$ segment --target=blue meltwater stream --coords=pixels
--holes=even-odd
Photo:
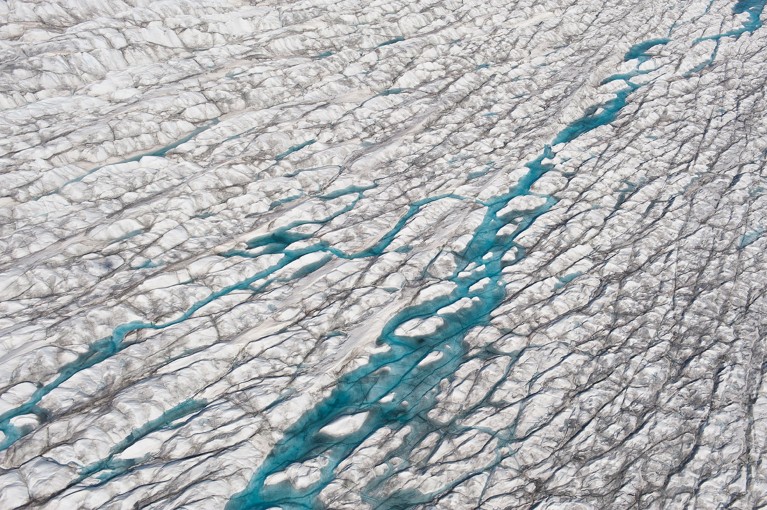
[[[384,427],[399,430],[408,425],[411,447],[430,431],[440,427],[424,418],[435,405],[440,382],[450,379],[467,359],[464,337],[471,329],[488,324],[492,313],[506,298],[501,271],[525,257],[525,250],[516,243],[517,238],[557,202],[553,197],[545,197],[543,205],[531,210],[503,212],[514,197],[531,195],[531,187],[554,166],[546,161],[556,157],[549,145],[534,159],[526,164],[527,172],[515,186],[485,204],[486,212],[449,280],[455,287],[450,294],[399,311],[384,327],[377,342],[388,349],[372,355],[366,364],[341,377],[330,395],[300,417],[264,459],[253,459],[261,463],[247,487],[228,502],[228,510],[282,508],[286,510],[321,508],[317,496],[333,480],[336,467],[373,434]],[[349,259],[378,256],[385,252],[407,222],[428,203],[454,195],[432,197],[413,203],[390,231],[383,234],[376,244],[358,253],[346,253],[322,243],[294,250],[291,245],[310,237],[290,230],[301,225],[326,223],[354,208],[368,188],[353,187],[320,197],[328,201],[348,194],[357,198],[325,219],[294,223],[249,242],[246,250],[228,252],[225,256],[254,256],[249,250],[260,250],[257,256],[276,252],[284,255],[277,263],[245,280],[210,294],[174,319],[164,323],[132,322],[115,327],[111,336],[98,340],[46,384],[41,384],[25,403],[0,415],[1,450],[9,447],[33,429],[16,427],[10,422],[19,415],[34,414],[42,424],[52,419],[40,403],[44,397],[83,370],[87,370],[127,348],[126,336],[142,330],[160,330],[183,322],[210,303],[236,290],[262,291],[277,279],[276,272],[307,254],[322,252],[327,256],[292,276],[292,280],[320,268],[334,257]],[[606,102],[596,106],[560,131],[551,142],[554,146],[572,141],[584,134],[614,121],[638,86],[629,80],[641,74],[638,67],[651,57],[647,53],[652,47],[667,43],[668,39],[652,39],[633,46],[624,58],[638,61],[636,70],[604,81],[622,80],[627,85]],[[142,437],[203,410],[208,403],[189,399],[134,430],[111,450],[108,457],[81,469],[79,481],[106,472],[104,480],[130,469],[134,464],[114,458]],[[297,488],[287,482],[265,484],[270,476],[284,471],[291,464],[322,459],[319,480],[307,487]],[[387,496],[385,501],[376,500],[375,489],[387,475],[364,488],[362,496],[381,509],[407,508],[430,500],[434,495],[410,490]],[[360,428],[342,437],[331,437],[319,431],[342,417],[365,412],[368,416]],[[443,325],[433,333],[416,337],[397,335],[398,328],[408,321],[433,317],[443,318]],[[749,19],[741,33],[761,27],[760,17],[767,0],[739,0],[733,9],[736,14],[748,13]],[[315,143],[310,139],[275,156],[276,162]],[[207,124],[187,137],[153,154],[160,155],[208,128]],[[442,309],[462,300],[467,305],[449,313]],[[435,352],[442,356],[428,365],[421,362]],[[579,275],[575,274],[562,277],[563,285]],[[403,39],[397,37],[381,45],[395,44]],[[509,233],[501,234],[502,228],[513,225]]]

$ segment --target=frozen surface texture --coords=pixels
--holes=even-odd
[[[0,508],[87,509],[620,509],[747,509],[767,507],[767,401],[765,232],[767,228],[767,37],[765,0],[420,0],[410,1],[11,0],[0,3],[0,430]]]

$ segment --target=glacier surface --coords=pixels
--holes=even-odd
[[[0,509],[381,509],[703,509],[767,507],[767,284],[764,235],[767,228],[767,44],[765,0],[471,0],[357,1],[9,0],[0,8]]]

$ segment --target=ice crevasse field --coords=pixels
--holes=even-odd
[[[767,37],[765,0],[429,0],[401,1],[81,0],[0,3],[0,509],[452,510],[751,509],[767,507],[767,260]]]

